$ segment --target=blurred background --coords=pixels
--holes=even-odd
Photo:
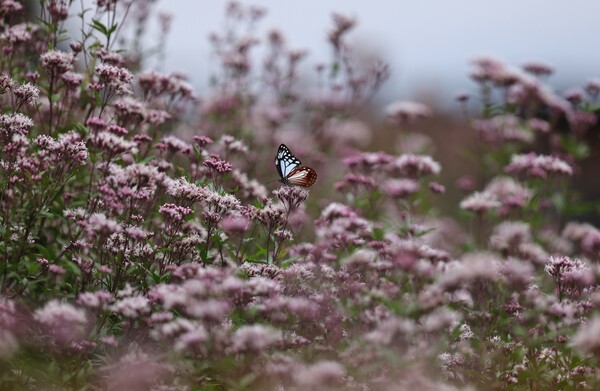
[[[576,87],[581,88],[591,79],[600,77],[600,52],[596,50],[596,39],[600,34],[600,2],[584,0],[566,2],[542,0],[463,1],[425,0],[416,1],[352,0],[289,1],[265,0],[237,0],[244,7],[255,6],[265,10],[266,14],[255,26],[251,34],[264,43],[269,32],[275,29],[280,31],[290,49],[306,50],[308,54],[300,63],[299,75],[307,81],[299,86],[314,86],[317,75],[315,64],[331,64],[333,52],[327,37],[333,26],[332,16],[334,12],[356,19],[357,24],[349,33],[349,44],[383,58],[389,65],[391,75],[366,108],[363,119],[370,133],[369,141],[360,148],[366,151],[381,150],[396,154],[407,149],[396,141],[406,130],[391,127],[385,119],[385,108],[394,101],[406,100],[419,102],[431,107],[433,115],[409,128],[420,137],[403,137],[414,144],[431,141],[423,152],[431,155],[442,164],[443,172],[440,181],[447,187],[446,208],[452,212],[464,194],[456,191],[456,183],[463,176],[471,175],[478,170],[464,152],[475,146],[474,132],[455,98],[458,93],[471,93],[471,114],[477,115],[479,86],[468,76],[471,70],[470,61],[476,57],[491,56],[517,68],[528,62],[539,61],[553,66],[554,72],[545,82],[561,96]],[[144,4],[152,4],[154,11],[148,20],[147,33],[143,35],[144,58],[151,58],[141,67],[166,73],[175,72],[185,74],[199,96],[209,96],[211,92],[211,78],[220,72],[220,62],[210,38],[212,34],[227,31],[226,9],[229,1],[221,0],[194,1],[184,0],[137,0]],[[579,175],[573,177],[570,184],[581,192],[583,201],[592,202],[600,200],[600,183],[597,179],[597,170],[600,165],[600,127],[596,124],[586,136],[591,153],[580,164]],[[251,51],[256,64],[265,58],[265,45],[259,45]],[[39,2],[33,0],[26,2],[32,18],[39,14]],[[600,224],[600,212],[579,216],[583,219]],[[72,1],[72,7],[88,7],[93,0]],[[67,28],[79,30],[80,26],[74,18]]]
[[[378,52],[390,63],[391,77],[376,97],[376,101],[384,104],[399,98],[417,100],[439,109],[456,110],[453,98],[458,91],[474,89],[475,84],[468,79],[469,62],[474,56],[491,55],[517,67],[530,60],[541,60],[556,68],[549,82],[559,91],[576,86],[582,86],[590,78],[600,75],[600,52],[596,50],[597,38],[600,34],[600,24],[596,21],[600,13],[600,1],[576,0],[568,2],[540,0],[517,0],[491,1],[469,0],[455,1],[433,0],[408,1],[360,0],[280,1],[276,0],[241,0],[240,4],[261,6],[267,10],[267,15],[257,27],[257,35],[262,36],[274,27],[282,31],[291,47],[308,50],[309,54],[303,65],[307,74],[312,73],[311,65],[328,59],[331,53],[326,41],[326,34],[331,25],[331,13],[336,12],[355,17],[359,25],[351,32],[352,40]],[[206,89],[211,68],[211,50],[208,37],[211,32],[223,30],[225,1],[212,0],[199,2],[183,0],[158,1],[157,9],[173,15],[171,30],[166,43],[165,71],[181,71],[189,76],[193,85],[201,91]]]

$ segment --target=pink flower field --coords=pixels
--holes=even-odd
[[[360,27],[356,18],[334,12],[329,30],[322,33],[332,56],[320,64],[310,64],[306,51],[293,48],[279,29],[258,36],[254,27],[263,22],[268,10],[232,2],[224,4],[224,30],[211,35],[213,69],[208,89],[197,91],[184,75],[161,72],[148,65],[165,53],[164,40],[149,48],[144,38],[151,20],[158,18],[162,36],[168,34],[172,21],[148,0],[94,0],[82,12],[69,0],[0,1],[0,390],[274,390],[418,391],[423,390],[600,390],[600,228],[600,201],[584,194],[582,183],[599,181],[592,163],[599,149],[600,79],[561,93],[552,84],[553,66],[540,62],[512,65],[492,57],[478,57],[465,66],[465,92],[457,95],[454,114],[440,113],[425,104],[408,101],[377,102],[373,98],[391,74],[386,61],[352,44],[347,34]],[[304,79],[301,69],[309,69],[312,76]]]

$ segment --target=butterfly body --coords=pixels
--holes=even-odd
[[[317,178],[317,174],[315,170],[309,167],[301,165],[301,161],[295,157],[286,145],[282,144],[279,147],[275,160],[275,164],[281,178],[279,181],[286,185],[306,187],[312,186],[315,182]]]

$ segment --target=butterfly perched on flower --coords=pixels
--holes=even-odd
[[[317,174],[315,170],[309,167],[301,165],[301,161],[295,157],[286,145],[282,144],[279,147],[275,160],[275,164],[280,177],[280,182],[289,185],[307,187],[313,186],[317,178]]]

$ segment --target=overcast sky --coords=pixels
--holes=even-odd
[[[307,64],[317,63],[328,58],[329,52],[325,37],[331,25],[331,12],[336,11],[356,17],[359,23],[352,34],[352,39],[376,46],[391,65],[393,75],[378,98],[385,100],[418,97],[421,92],[433,89],[440,92],[440,105],[447,106],[456,91],[475,87],[467,77],[469,59],[479,55],[492,55],[514,65],[519,65],[529,60],[542,60],[556,67],[557,72],[549,81],[559,90],[568,86],[581,85],[590,77],[600,77],[600,53],[598,39],[600,35],[600,1],[586,0],[504,0],[500,1],[472,0],[304,0],[300,1],[264,0],[242,0],[242,4],[265,6],[269,12],[260,24],[263,31],[278,28],[283,31],[291,47],[309,49]],[[210,50],[207,37],[210,32],[219,30],[223,23],[225,0],[161,0],[156,8],[172,13],[174,18],[171,34],[168,39],[166,70],[185,72],[201,94],[207,83],[210,57]]]

